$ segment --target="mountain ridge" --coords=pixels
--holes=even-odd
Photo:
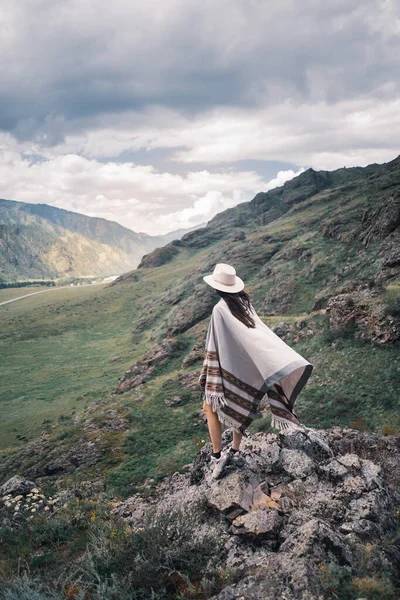
[[[165,254],[167,261],[178,253],[175,249],[184,246],[205,246],[219,238],[225,237],[225,233],[229,228],[242,227],[253,225],[263,226],[287,213],[297,205],[325,190],[341,190],[352,191],[357,182],[365,186],[374,185],[374,179],[390,175],[391,171],[396,171],[397,183],[400,171],[400,155],[388,163],[379,164],[375,163],[362,167],[341,168],[334,171],[316,171],[310,168],[282,185],[266,192],[258,192],[251,201],[240,204],[219,213],[210,220],[202,230],[187,233],[179,240],[173,241],[163,247],[168,250],[159,249],[156,255],[149,253],[143,256],[138,268],[154,266],[160,266],[163,262],[162,254]],[[387,187],[397,184],[394,182],[387,182]]]
[[[153,236],[143,233],[138,233],[117,223],[100,217],[91,217],[75,212],[41,203],[36,204],[0,199],[0,278],[7,282],[14,279],[45,278],[68,276],[98,276],[117,275],[129,268],[135,267],[144,253],[184,234],[188,230],[181,230],[160,236]]]

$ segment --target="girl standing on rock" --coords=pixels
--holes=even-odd
[[[261,416],[257,409],[261,400],[267,393],[272,415],[271,426],[283,431],[291,427],[307,431],[293,411],[295,400],[311,375],[314,366],[294,350],[261,321],[244,290],[244,282],[236,274],[235,268],[225,263],[218,263],[211,275],[204,276],[203,280],[217,291],[221,298],[213,309],[206,337],[205,356],[199,380],[203,393],[203,409],[206,415],[213,449],[211,460],[214,478],[220,478],[226,464],[231,462],[239,464],[244,462],[239,449],[240,443],[246,429],[254,418]],[[222,451],[222,422],[233,428],[233,439],[231,449]]]

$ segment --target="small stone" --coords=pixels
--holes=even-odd
[[[352,532],[353,530],[353,524],[351,523],[345,522],[339,526],[339,531],[344,534],[346,535]]]
[[[278,509],[279,507],[277,503],[268,495],[264,493],[259,484],[254,490],[253,495],[253,499],[252,510],[257,509],[264,509],[271,508]]]
[[[280,509],[284,512],[286,512],[290,510],[292,506],[292,502],[290,498],[283,496],[285,497],[281,497],[278,502]]]
[[[278,488],[279,489],[274,489],[274,487],[271,491],[270,495],[272,500],[279,500],[282,494],[282,490]]]
[[[275,538],[281,524],[282,519],[275,510],[261,510],[257,509],[238,517],[232,522],[231,531],[233,533],[251,539],[257,538],[262,539]]]
[[[303,452],[293,449],[283,448],[280,453],[280,460],[285,471],[292,477],[301,478],[305,477],[311,473],[315,468],[315,463],[308,455]]]
[[[348,468],[360,469],[361,467],[361,463],[359,458],[357,455],[349,453],[338,457],[338,462]]]

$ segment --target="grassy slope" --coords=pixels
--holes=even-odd
[[[52,294],[40,294],[0,308],[0,376],[3,383],[0,397],[3,415],[0,442],[6,454],[21,445],[15,435],[25,433],[30,440],[45,428],[55,440],[75,443],[71,415],[94,400],[104,403],[94,415],[100,422],[104,406],[112,406],[130,418],[131,430],[127,435],[117,434],[112,437],[114,457],[78,476],[106,474],[108,485],[123,495],[128,494],[147,477],[157,479],[191,461],[198,446],[207,435],[206,427],[193,425],[201,407],[199,395],[185,391],[185,404],[171,409],[164,404],[165,398],[183,394],[176,377],[182,373],[199,373],[200,363],[182,369],[182,360],[195,342],[204,341],[208,318],[176,334],[181,341],[181,352],[140,388],[112,398],[110,392],[126,369],[150,347],[165,337],[186,310],[196,311],[196,289],[202,296],[211,293],[202,282],[202,275],[211,271],[215,262],[231,262],[246,282],[246,288],[264,321],[271,327],[283,320],[289,324],[303,318],[317,333],[291,345],[315,366],[312,378],[299,397],[296,412],[308,426],[350,425],[361,415],[370,429],[379,430],[385,425],[400,426],[399,416],[395,404],[399,367],[398,349],[370,346],[344,334],[333,347],[326,332],[327,316],[311,309],[317,295],[330,297],[357,281],[368,281],[379,273],[382,260],[376,255],[380,240],[364,248],[357,239],[361,215],[366,208],[378,206],[391,192],[377,187],[373,193],[361,179],[356,190],[345,180],[341,189],[323,189],[295,204],[283,215],[263,224],[265,212],[254,202],[219,215],[207,229],[210,239],[206,247],[198,248],[184,241],[173,258],[160,267],[137,269],[112,285],[70,289]],[[324,235],[321,226],[341,222],[341,239]],[[256,420],[249,429],[269,431],[269,418]],[[394,279],[386,294],[388,299],[399,294],[398,284]],[[182,290],[181,302],[173,303],[170,296],[176,290]],[[151,298],[154,312],[142,308]],[[131,333],[140,320],[143,324],[140,333]],[[109,362],[115,354],[121,357],[120,362]],[[221,240],[219,223],[226,227]],[[80,431],[80,436],[91,440],[91,435]],[[167,379],[172,381],[167,388],[161,388]],[[236,232],[241,234],[237,240],[231,236]],[[219,301],[216,294],[210,302]],[[247,213],[245,220],[237,218]],[[232,230],[234,221],[240,224]]]
[[[52,286],[33,285],[23,288],[6,288],[0,289],[0,303],[22,296],[26,294],[37,292],[46,289],[48,289]]]

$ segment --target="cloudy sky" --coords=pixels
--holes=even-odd
[[[17,0],[1,0],[0,13],[0,197],[27,202],[41,202],[89,215],[108,218],[137,231],[157,234],[202,223],[228,207],[250,199],[258,192],[273,188],[312,166],[315,170],[387,162],[400,154],[400,0],[185,0]]]

